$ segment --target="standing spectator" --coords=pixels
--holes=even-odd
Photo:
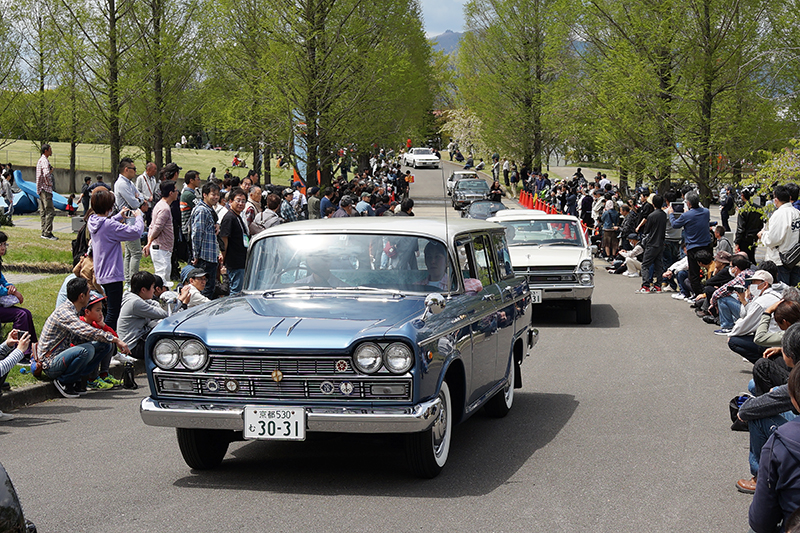
[[[725,185],[724,191],[726,192],[725,197],[720,206],[721,224],[725,231],[730,232],[731,230],[729,223],[729,217],[735,213],[735,204],[732,189],[730,185]]]
[[[308,219],[308,210],[307,199],[301,190],[303,186],[302,182],[297,181],[293,183],[294,192],[291,202],[299,220],[304,220]]]
[[[208,181],[212,182],[218,185],[218,187],[220,183],[219,181],[216,177],[216,167],[212,167],[208,179]]]
[[[605,204],[604,211],[601,217],[603,232],[603,249],[607,260],[612,260],[617,253],[617,241],[616,236],[619,229],[619,215],[615,208],[615,203],[611,200],[607,200]]]
[[[174,242],[171,261],[171,275],[170,280],[175,281],[180,281],[180,270],[179,261],[190,261],[189,244],[181,231],[181,220],[180,201],[176,198],[170,206],[172,218]],[[159,181],[177,181],[181,167],[174,163],[169,163],[159,171]]]
[[[131,158],[123,158],[119,165],[119,175],[114,185],[115,203],[116,209],[121,212],[126,210],[135,211],[139,209],[147,212],[148,205],[144,198],[131,180],[136,174],[136,168]],[[124,258],[123,262],[124,278],[126,284],[130,282],[130,277],[139,270],[142,253],[141,235],[143,231],[139,231],[138,235],[134,238],[124,242]],[[128,220],[129,224],[136,223],[132,220]],[[115,324],[110,327],[116,329]]]
[[[661,292],[662,276],[664,270],[663,263],[663,254],[665,243],[667,220],[667,216],[663,209],[664,199],[659,195],[654,195],[652,199],[654,210],[649,216],[643,228],[643,232],[646,236],[646,241],[644,249],[644,257],[642,263],[642,287],[639,291],[643,293],[654,292]],[[655,274],[655,285],[651,283]],[[655,271],[651,275],[651,268]]]
[[[375,212],[373,208],[370,203],[371,199],[371,194],[365,191],[361,195],[361,199],[356,205],[356,210],[360,216],[375,216]]]
[[[136,188],[148,204],[149,208],[153,206],[160,200],[156,182],[157,168],[156,163],[148,162],[145,168],[145,172],[136,178]],[[151,221],[152,210],[147,210],[145,214],[145,219],[148,226]]]
[[[323,191],[323,196],[320,200],[320,217],[324,217],[326,213],[328,208],[332,208],[335,212],[335,207],[332,201],[334,194],[334,189],[329,186]]]
[[[800,212],[792,206],[788,189],[784,186],[776,186],[773,193],[776,209],[770,217],[766,230],[762,230],[758,233],[758,237],[766,248],[765,260],[774,262],[778,267],[778,280],[790,286],[796,286],[800,281],[800,265],[788,266],[783,264],[780,256],[781,252],[785,253],[800,241]]]
[[[224,249],[221,254],[222,262],[226,267],[230,281],[230,296],[236,296],[242,292],[244,279],[246,258],[249,242],[249,231],[243,220],[241,215],[245,208],[247,195],[243,189],[235,189],[230,192],[229,211],[221,221],[219,235]]]
[[[352,204],[352,200],[350,196],[344,196],[341,200],[339,209],[332,214],[330,218],[341,218],[354,216],[358,216],[357,211],[353,208]]]
[[[152,221],[148,233],[148,241],[143,251],[144,255],[152,257],[155,274],[161,277],[171,287],[170,280],[174,242],[174,228],[170,205],[177,199],[178,194],[174,181],[164,181],[159,184],[159,193],[161,198],[152,210]]]
[[[41,212],[41,237],[50,240],[59,240],[52,234],[53,226],[53,220],[55,213],[53,202],[54,179],[52,166],[49,162],[49,158],[52,154],[52,150],[50,144],[43,144],[41,148],[41,156],[37,163],[36,170],[36,181],[37,193],[39,196],[39,205]]]
[[[752,193],[746,189],[741,192],[741,197],[743,204],[738,213],[737,220],[737,229],[734,238],[734,243],[739,251],[745,252],[752,264],[756,264],[755,253],[758,236],[764,225],[760,211],[752,204],[751,199]]]
[[[91,190],[91,176],[85,176],[84,181],[84,185],[82,186],[80,200],[82,204],[84,212],[83,211],[84,217],[88,212],[90,204]]]
[[[12,188],[13,177],[13,173],[9,172],[7,175],[3,175],[2,180],[2,196],[6,203],[7,204],[5,214],[9,223],[11,223],[14,209],[14,196]]]
[[[510,166],[509,161],[505,158],[503,158],[502,163],[502,169],[505,187],[508,188],[510,185],[509,176],[510,178]],[[452,156],[451,159],[452,161]]]
[[[81,378],[92,373],[103,359],[113,353],[114,345],[124,354],[129,354],[128,346],[117,337],[106,331],[91,326],[79,318],[79,311],[86,307],[90,299],[90,293],[87,281],[82,278],[74,278],[67,283],[67,301],[56,309],[48,318],[43,327],[38,347],[43,373],[53,380],[54,385],[61,395],[68,398],[77,398],[86,389],[80,382]],[[107,191],[108,197],[102,200],[103,205],[108,205],[108,213],[113,206],[113,195]],[[93,193],[92,208],[95,209],[95,193]],[[121,261],[121,251],[119,255]]]
[[[310,220],[317,219],[321,218],[320,213],[320,203],[319,193],[320,189],[317,187],[311,187],[308,191],[308,214]]]
[[[667,211],[673,228],[684,228],[686,252],[688,257],[689,275],[689,283],[694,294],[700,294],[703,290],[700,274],[700,267],[696,256],[699,251],[706,250],[710,256],[712,252],[710,226],[710,214],[708,210],[700,205],[699,196],[694,192],[688,192],[685,196],[685,202],[687,210],[677,218],[670,204]]]
[[[282,223],[284,220],[279,217],[278,213],[281,203],[281,198],[276,194],[272,193],[267,196],[266,203],[266,208],[255,219],[248,229],[251,236],[254,236],[268,228]]]
[[[294,194],[294,190],[290,188],[286,188],[283,192],[283,200],[281,204],[280,213],[281,218],[286,222],[292,222],[298,220],[297,214],[294,208],[291,203]]]
[[[714,250],[715,254],[723,251],[729,254],[733,255],[733,247],[729,239],[725,236],[726,232],[725,228],[720,225],[714,226],[714,232],[717,244]]]
[[[213,297],[219,263],[219,253],[217,241],[218,220],[214,208],[219,199],[219,186],[210,182],[202,186],[202,200],[191,213],[190,221],[191,235],[192,265],[204,271],[207,275],[207,282],[203,290],[203,295],[209,299]]]
[[[253,186],[250,190],[242,216],[247,228],[251,224],[257,215],[262,211],[261,204],[262,192],[261,188],[257,186]],[[232,199],[230,196],[228,200]]]
[[[496,202],[502,202],[503,193],[499,182],[496,178],[492,184],[490,188],[490,194],[489,199]]]
[[[122,211],[111,217],[115,202],[115,195],[105,188],[98,188],[92,193],[91,207],[94,212],[89,218],[87,224],[91,238],[96,280],[102,285],[107,301],[105,321],[107,325],[116,330],[123,292],[123,282],[124,278],[122,250],[121,243],[140,238],[144,229],[144,223],[141,211]],[[136,219],[133,225],[125,224],[128,218]]]
[[[186,242],[190,247],[193,240],[189,238],[189,223],[193,210],[202,200],[201,195],[198,193],[200,185],[200,179],[198,171],[188,170],[184,177],[184,186],[181,192],[180,199],[180,212],[181,232]]]

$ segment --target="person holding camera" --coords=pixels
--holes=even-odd
[[[719,335],[729,333],[732,329],[736,320],[741,314],[742,305],[746,305],[744,294],[746,287],[745,279],[753,274],[748,258],[742,254],[737,254],[731,257],[729,272],[734,278],[713,292],[709,300],[709,310],[717,308],[720,324]]]
[[[103,288],[107,299],[105,323],[116,330],[122,300],[124,275],[121,243],[141,238],[144,228],[144,220],[140,210],[133,211],[126,209],[111,217],[115,202],[115,195],[106,188],[98,188],[92,193],[91,207],[94,212],[88,219],[87,226],[90,232],[96,278]],[[134,219],[133,225],[126,224],[129,219]]]
[[[757,270],[753,275],[745,278],[746,290],[743,294],[737,294],[744,310],[740,317],[736,320],[732,329],[728,332],[717,330],[716,334],[729,336],[728,344],[729,348],[749,361],[754,363],[763,356],[766,347],[757,345],[754,341],[755,333],[762,314],[768,307],[781,300],[781,294],[772,287],[774,280],[772,275],[765,270]]]
[[[123,157],[119,165],[119,176],[114,184],[115,206],[118,211],[132,211],[140,209],[144,213],[148,208],[148,203],[132,181],[136,176],[136,168],[132,159]],[[124,242],[124,255],[123,266],[125,283],[130,283],[131,276],[139,270],[142,255],[141,230],[138,236],[130,240]],[[132,220],[125,223],[132,225]]]
[[[686,208],[684,213],[678,213],[679,204],[674,203],[670,205],[667,211],[672,228],[684,228],[684,236],[689,268],[689,280],[693,294],[698,295],[703,292],[703,286],[701,280],[700,264],[697,260],[697,254],[705,249],[710,256],[712,252],[710,226],[710,215],[709,210],[701,206],[699,195],[694,192],[687,192],[684,198]]]

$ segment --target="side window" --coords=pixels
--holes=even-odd
[[[456,243],[456,249],[458,265],[458,269],[461,271],[463,279],[475,278],[477,270],[474,265],[474,262],[471,251],[471,240],[468,238],[461,238]]]
[[[505,235],[498,233],[492,233],[492,239],[498,264],[498,270],[501,279],[507,279],[513,277],[514,274],[506,241]]]
[[[484,287],[497,282],[497,276],[494,264],[494,259],[491,250],[491,245],[487,235],[478,235],[474,237],[473,243],[477,267],[477,276],[481,283]]]

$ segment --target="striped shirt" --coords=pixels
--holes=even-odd
[[[37,163],[36,170],[36,179],[37,193],[46,192],[53,193],[53,175],[52,168],[47,157],[43,153]]]

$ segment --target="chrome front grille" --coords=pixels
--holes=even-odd
[[[574,284],[579,282],[573,266],[552,266],[550,267],[515,267],[514,272],[519,275],[524,275],[530,284],[548,285],[569,284]]]
[[[410,377],[392,375],[387,373],[368,376],[356,372],[352,367],[348,358],[337,357],[223,356],[211,354],[209,365],[205,371],[194,373],[156,370],[154,376],[158,395],[166,397],[195,397],[237,399],[256,401],[304,400],[308,401],[343,400],[349,399],[375,402],[386,401],[410,401],[412,397],[412,381]]]

